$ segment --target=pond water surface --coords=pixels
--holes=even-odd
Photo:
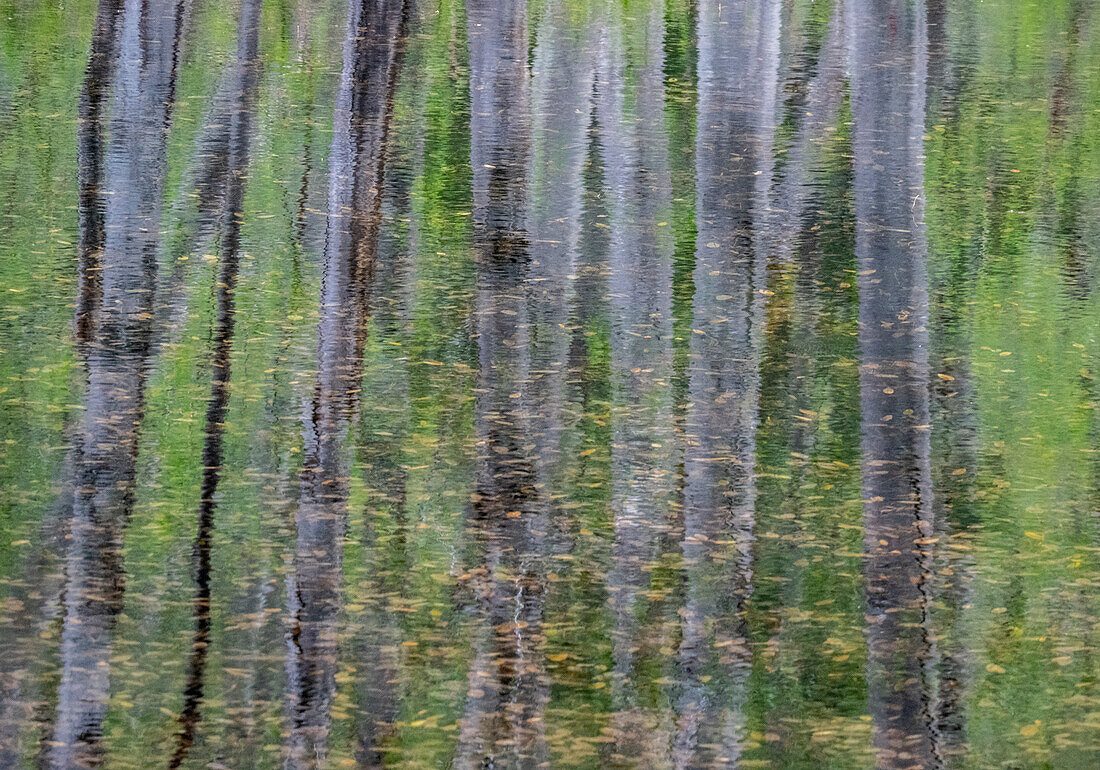
[[[0,767],[1097,768],[1100,753],[1100,2],[1086,0],[0,0]]]

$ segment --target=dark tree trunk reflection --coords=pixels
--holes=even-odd
[[[206,412],[202,461],[203,472],[193,557],[197,585],[193,609],[195,624],[176,749],[169,763],[170,768],[181,767],[195,739],[195,732],[200,720],[211,626],[211,562],[216,494],[222,471],[223,437],[230,392],[230,356],[233,343],[235,300],[239,263],[240,231],[259,76],[258,49],[259,22],[262,0],[243,0],[238,27],[236,60],[231,68],[230,95],[236,106],[225,125],[224,161],[228,171],[224,210],[221,219],[221,249],[217,283],[211,393]]]
[[[58,768],[100,765],[102,761],[102,726],[110,690],[111,635],[123,603],[124,575],[122,560],[123,533],[133,504],[135,464],[150,340],[167,137],[174,98],[180,44],[188,3],[127,1],[119,19],[110,135],[103,164],[103,247],[98,266],[98,281],[83,281],[98,297],[78,326],[85,329],[87,382],[82,421],[76,439],[79,445],[70,541],[66,564],[65,612],[61,645],[62,672],[57,715],[49,764]],[[97,228],[94,218],[84,220],[86,225]]]
[[[100,266],[105,237],[104,226],[103,175],[104,153],[104,113],[109,102],[112,69],[117,52],[117,27],[123,0],[100,0],[80,102],[77,134],[80,238],[79,251],[78,295],[76,317],[77,339],[83,343],[88,341],[100,297]]]
[[[953,252],[930,253],[929,260],[937,269],[929,275],[930,309],[930,371],[937,374],[930,378],[932,505],[934,535],[937,539],[934,580],[936,647],[934,668],[932,728],[944,766],[957,767],[966,753],[972,655],[965,642],[965,609],[973,599],[974,559],[968,548],[956,548],[976,523],[976,473],[981,453],[975,375],[970,355],[973,309],[969,301],[979,272],[979,248],[967,243]],[[970,64],[953,48],[950,41],[972,33],[960,18],[952,18],[947,0],[927,0],[928,60],[926,90],[928,124],[957,122],[958,100]],[[951,189],[937,189],[934,176],[928,180],[929,193],[948,201],[951,197]],[[973,9],[955,8],[955,15],[973,14]]]
[[[304,430],[304,453],[299,504],[295,519],[297,533],[293,576],[287,585],[292,626],[287,638],[287,768],[325,767],[335,686],[343,574],[342,545],[347,521],[348,475],[345,440],[359,409],[362,354],[378,239],[386,143],[405,27],[406,3],[392,0],[355,0],[350,4],[330,156],[329,217],[325,243],[320,318],[318,325],[318,375]]]
[[[852,92],[855,203],[857,223],[856,254],[859,265],[863,484],[869,704],[879,767],[920,768],[938,765],[925,672],[933,652],[929,626],[932,524],[928,347],[928,304],[924,223],[923,152],[927,42],[924,11],[919,2],[857,0],[853,3]]]

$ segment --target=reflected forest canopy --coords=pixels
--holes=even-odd
[[[430,0],[0,0],[0,768],[57,768],[1093,768],[1100,759],[1100,0]]]

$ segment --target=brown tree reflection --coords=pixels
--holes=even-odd
[[[330,155],[330,181],[318,337],[317,381],[304,428],[304,454],[296,528],[293,575],[288,581],[288,606],[292,626],[287,636],[286,733],[286,767],[300,768],[326,766],[338,648],[338,625],[343,589],[342,546],[347,520],[348,476],[345,441],[351,423],[358,413],[363,344],[379,233],[385,150],[408,9],[405,3],[386,0],[358,0],[350,3]]]

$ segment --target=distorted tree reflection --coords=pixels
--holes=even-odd
[[[538,404],[533,400],[532,321],[526,281],[532,269],[530,247],[525,232],[528,201],[531,85],[527,64],[527,2],[519,0],[502,4],[476,0],[467,4],[467,29],[470,58],[470,149],[473,173],[474,233],[477,285],[475,305],[478,364],[475,427],[477,462],[467,521],[478,563],[469,573],[478,617],[454,767],[471,768],[502,762],[520,767],[537,766],[548,761],[543,712],[549,696],[544,667],[543,619],[548,511],[538,489],[533,425]]]
[[[927,31],[921,8],[904,2],[883,3],[858,0],[853,3],[852,93],[855,213],[860,298],[859,329],[865,545],[869,700],[878,765],[890,767],[928,767],[939,761],[930,728],[932,720],[927,668],[934,651],[929,619],[933,539],[928,350],[928,296],[924,223],[923,149]]]
[[[62,670],[56,721],[48,764],[53,767],[93,766],[102,763],[102,728],[110,687],[111,638],[124,599],[123,536],[133,503],[137,442],[143,415],[147,358],[150,348],[161,202],[165,172],[167,131],[171,119],[180,55],[180,42],[189,6],[186,2],[139,3],[135,0],[124,3],[117,21],[118,49],[111,86],[113,90],[110,132],[101,162],[102,181],[87,180],[87,191],[103,186],[102,251],[96,265],[95,232],[89,233],[82,266],[99,274],[82,282],[89,299],[78,305],[89,315],[78,319],[78,329],[84,329],[87,382],[74,471],[76,477],[66,569],[61,656]],[[92,232],[100,228],[98,217],[90,211],[83,221]],[[84,161],[95,168],[97,151],[93,142]]]
[[[672,337],[671,288],[673,243],[667,220],[671,212],[671,186],[667,139],[663,134],[665,100],[663,12],[659,3],[646,3],[629,13],[609,3],[603,9],[606,36],[598,48],[596,72],[596,112],[600,134],[610,231],[608,279],[610,334],[612,510],[615,537],[606,587],[612,613],[612,726],[615,758],[649,764],[667,756],[668,715],[655,713],[638,700],[636,663],[645,640],[640,620],[648,577],[668,528],[674,491],[673,468],[678,459],[672,429]]]
[[[216,164],[225,166],[227,175],[220,223],[220,262],[217,277],[217,313],[215,321],[211,392],[207,407],[202,455],[202,479],[193,556],[196,584],[194,607],[195,626],[176,747],[169,764],[170,768],[181,767],[195,739],[196,730],[201,719],[208,648],[211,643],[211,556],[217,503],[215,498],[222,473],[224,431],[230,394],[231,360],[235,323],[235,298],[240,261],[241,224],[253,129],[255,106],[260,75],[258,59],[259,19],[263,0],[243,0],[238,24],[236,56],[227,73],[229,94],[235,106],[224,125],[225,141],[214,144],[225,156]]]
[[[330,178],[318,338],[317,380],[305,424],[301,488],[295,522],[294,575],[288,582],[288,607],[291,618],[286,651],[287,768],[320,767],[326,765],[332,705],[335,694],[343,572],[343,539],[346,531],[349,476],[345,440],[359,409],[363,349],[379,233],[385,152],[408,10],[406,3],[381,0],[350,2],[330,155]]]
[[[683,678],[675,750],[677,767],[732,766],[739,761],[746,732],[745,703],[751,655],[746,631],[745,604],[752,585],[752,546],[755,512],[756,432],[768,241],[752,235],[766,215],[770,190],[779,64],[779,5],[765,0],[734,9],[706,1],[699,4],[699,99],[696,141],[696,214],[697,236],[693,330],[689,366],[689,401],[686,424],[683,552],[687,584],[679,655]]]
[[[0,766],[513,767],[1091,767],[1097,764],[1097,673],[1100,272],[1100,3],[1079,0],[368,0],[202,3],[168,0],[19,1],[0,13],[0,632]]]

